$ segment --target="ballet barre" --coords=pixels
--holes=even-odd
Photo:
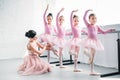
[[[72,55],[70,55],[70,59],[66,60],[63,59],[62,61],[64,62],[63,65],[74,64],[74,62],[72,58]],[[57,61],[50,62],[50,64],[60,63],[59,62],[59,60]],[[45,55],[41,55],[40,57],[42,58],[47,57],[49,56]],[[59,66],[59,64],[56,64],[56,66]],[[40,50],[40,48],[37,49]],[[79,60],[78,63],[80,63]],[[52,35],[55,36],[57,35]],[[65,62],[66,62],[66,63],[65,64]]]
[[[70,59],[66,60],[63,60],[64,64],[63,62],[63,65],[69,65],[74,64],[74,62],[72,58],[72,55],[70,55]],[[56,66],[59,66],[61,64],[56,64]],[[76,62],[79,64],[80,62],[81,61]]]
[[[113,32],[109,32],[112,33],[117,33],[118,39],[117,40],[117,44],[118,56],[118,70],[119,71],[115,72],[104,74],[99,75],[102,77],[113,76],[111,75],[116,75],[120,74],[120,31],[115,31]]]

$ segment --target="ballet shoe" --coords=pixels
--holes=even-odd
[[[60,66],[60,68],[66,68],[66,66]]]
[[[80,72],[82,71],[78,69],[74,69],[73,72]]]
[[[90,75],[93,76],[100,76],[100,74],[96,72],[90,72]]]

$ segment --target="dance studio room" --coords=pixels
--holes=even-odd
[[[119,0],[0,0],[0,80],[120,80],[120,21]]]

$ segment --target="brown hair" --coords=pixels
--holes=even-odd
[[[92,14],[89,15],[89,20],[91,16],[95,16],[96,15],[92,13]]]
[[[73,18],[77,18],[79,16],[75,15],[74,14]]]

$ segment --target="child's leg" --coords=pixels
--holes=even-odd
[[[100,74],[94,71],[94,63],[91,63],[90,66],[91,66],[91,70],[90,75],[98,75],[99,77]]]
[[[52,50],[54,54],[58,57],[59,56],[58,52],[54,47],[55,44],[51,43],[47,43],[51,46],[51,52]]]
[[[91,61],[91,56],[90,52],[91,48],[86,47],[84,50],[84,54],[88,57],[89,57],[89,62],[88,62],[90,65]]]
[[[91,55],[90,64],[92,64],[94,59],[95,53],[95,49],[93,48],[92,47],[90,53],[91,51]]]
[[[54,54],[58,57],[59,55],[57,50],[52,46],[52,50]]]
[[[60,68],[66,68],[63,66],[62,59],[62,54],[63,48],[59,48],[59,58],[60,64]]]
[[[85,47],[84,52],[85,55],[89,57],[91,57],[89,53],[89,48],[87,47]]]
[[[77,69],[77,66],[78,56],[80,48],[79,46],[76,46],[75,49],[74,62],[74,72],[79,72],[81,71]]]
[[[50,50],[48,50],[48,63],[50,63]]]
[[[58,58],[58,52],[54,47],[55,44],[51,43],[47,43],[47,47],[48,45],[51,50],[52,52],[53,50],[53,52]]]
[[[59,48],[59,55],[60,67],[63,66],[62,61],[62,48]]]
[[[94,62],[95,50],[94,48],[91,48],[91,58],[90,62],[91,70],[90,75],[100,75],[98,73],[94,72]]]
[[[72,55],[74,55],[74,51],[75,47],[76,46],[72,45],[71,44],[69,54]]]

